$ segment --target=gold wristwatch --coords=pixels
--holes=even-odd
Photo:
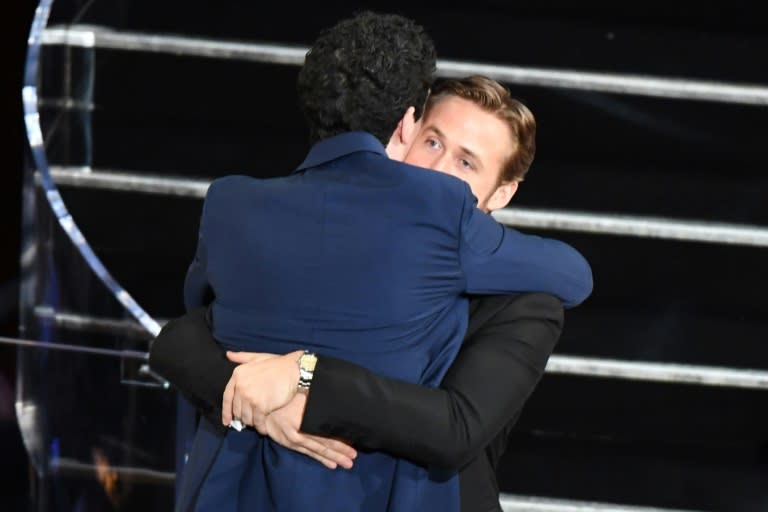
[[[304,353],[299,357],[297,361],[300,373],[298,384],[298,391],[305,392],[309,391],[313,377],[317,361],[316,355],[305,349]]]

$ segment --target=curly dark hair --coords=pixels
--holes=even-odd
[[[300,107],[307,121],[312,143],[349,131],[365,131],[371,133],[386,146],[399,121],[410,106],[415,107],[417,121],[421,115],[436,71],[436,52],[432,41],[423,28],[412,20],[396,14],[385,14],[363,11],[321,32],[309,51],[299,74],[297,86]]]

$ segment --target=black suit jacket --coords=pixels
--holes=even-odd
[[[359,448],[382,450],[433,468],[460,469],[461,512],[500,511],[495,468],[506,446],[508,435],[523,405],[543,374],[546,363],[560,335],[563,321],[563,309],[559,300],[546,294],[525,294],[517,296],[499,296],[478,298],[471,301],[469,326],[464,343],[440,388],[430,388],[383,377],[351,363],[325,356],[319,357],[302,425],[304,432],[347,439]],[[222,393],[235,365],[228,361],[210,333],[203,310],[196,310],[167,324],[153,344],[150,353],[150,365],[179,389],[183,395],[219,424]]]

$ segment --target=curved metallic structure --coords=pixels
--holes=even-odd
[[[170,508],[173,500],[174,460],[172,421],[147,426],[141,417],[152,411],[174,411],[176,395],[165,391],[169,385],[147,366],[147,346],[162,326],[145,311],[108,270],[73,218],[49,170],[50,144],[64,150],[65,160],[90,159],[90,119],[87,106],[76,102],[48,104],[40,98],[52,84],[70,88],[72,83],[55,84],[57,66],[84,73],[83,95],[92,94],[92,72],[79,64],[92,65],[92,55],[84,52],[73,56],[44,50],[43,37],[54,4],[53,0],[40,0],[29,33],[22,97],[30,160],[24,180],[22,226],[21,339],[11,340],[17,347],[16,417],[34,473],[32,506],[37,510],[70,510],[79,503],[90,502],[105,511],[152,489],[162,510]],[[75,313],[92,312],[114,320],[112,324],[133,328],[129,335],[110,328],[74,336],[49,316],[62,311]],[[84,151],[74,158],[69,151],[69,127],[60,122],[72,112],[83,129]]]
[[[24,77],[23,93],[24,119],[32,155],[47,199],[61,227],[97,276],[132,316],[154,336],[160,332],[160,326],[111,275],[82,234],[75,221],[69,213],[51,176],[48,161],[46,157],[38,107],[38,90],[37,85],[40,61],[42,41],[49,18],[53,0],[41,0],[36,10],[28,39],[28,50]]]
[[[152,334],[156,336],[160,331],[160,325],[148,315],[122,286],[112,276],[88,243],[70,214],[51,176],[45,151],[38,107],[37,83],[40,63],[40,49],[53,2],[53,0],[40,0],[29,34],[23,93],[24,107],[24,123],[26,127],[33,158],[39,174],[46,197],[62,228],[77,249],[99,278],[131,315]]]

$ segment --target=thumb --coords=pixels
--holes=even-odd
[[[264,361],[272,358],[277,356],[274,354],[266,353],[244,352],[239,352],[227,351],[226,355],[229,360],[235,363],[242,364],[252,362]]]

